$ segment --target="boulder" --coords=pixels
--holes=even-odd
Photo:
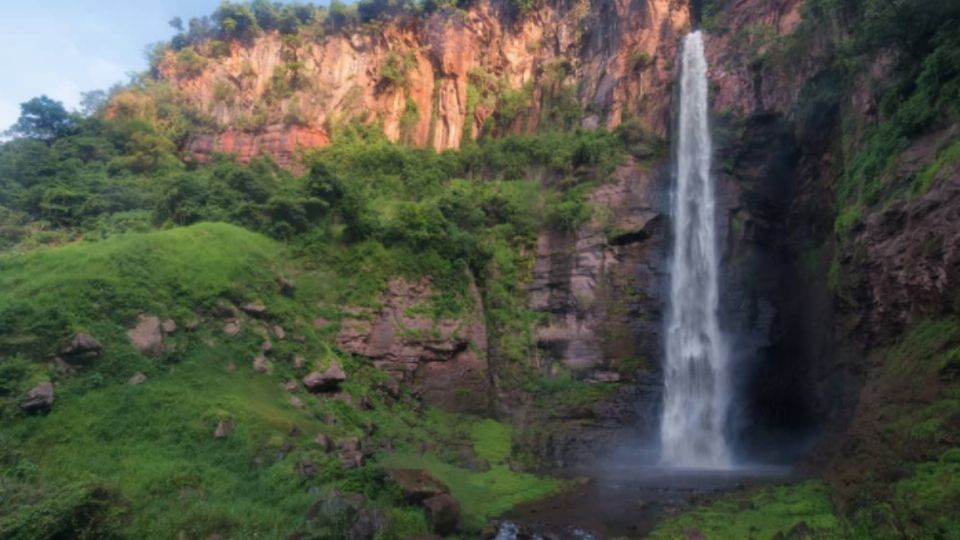
[[[250,302],[241,305],[240,308],[243,312],[253,317],[261,318],[266,316],[268,312],[267,307],[261,302]]]
[[[339,443],[340,452],[339,457],[342,465],[344,469],[352,469],[363,465],[364,459],[360,440],[355,437],[345,439]]]
[[[253,362],[253,369],[257,372],[270,375],[273,371],[272,363],[263,356],[256,356]]]
[[[344,451],[357,451],[361,450],[362,446],[360,439],[356,437],[350,437],[339,442],[338,445],[339,448]]]
[[[296,408],[301,409],[305,407],[304,403],[301,399],[296,396],[289,396],[288,401],[290,405]]]
[[[152,315],[141,315],[136,326],[128,331],[127,335],[136,349],[143,354],[150,356],[159,356],[164,352],[163,337],[163,333],[160,319]]]
[[[423,505],[426,511],[428,521],[434,533],[444,536],[453,534],[457,529],[460,513],[460,504],[450,495],[445,493],[431,497],[423,501]]]
[[[309,459],[303,459],[296,464],[296,471],[299,476],[304,479],[316,477],[320,470],[319,466]]]
[[[329,452],[333,449],[334,445],[333,441],[323,433],[318,433],[314,439],[314,443],[315,443],[325,452]]]
[[[373,540],[386,531],[389,525],[389,520],[386,514],[382,510],[374,508],[363,508],[358,514],[353,524],[347,532],[346,540]]]
[[[299,391],[299,386],[296,381],[292,380],[288,380],[284,385],[284,389],[289,392],[293,393]]]
[[[201,320],[197,319],[192,319],[185,324],[185,329],[192,332],[199,328],[201,324]]]
[[[389,478],[399,485],[405,500],[412,504],[418,504],[429,498],[450,492],[448,486],[434,477],[429,471],[422,469],[386,469],[386,473]]]
[[[237,315],[237,311],[236,307],[229,303],[220,301],[211,309],[211,314],[216,317],[221,318],[225,318],[234,317]]]
[[[235,428],[235,424],[232,419],[226,418],[228,419],[221,419],[215,429],[214,434],[214,438],[218,439],[222,439],[226,438],[232,434]]]
[[[273,349],[273,345],[272,344],[269,340],[264,340],[266,341],[262,342],[260,348],[263,353],[266,354],[270,353]]]
[[[280,325],[275,325],[272,329],[273,334],[278,340],[282,340],[286,338],[286,333],[284,329]]]
[[[280,289],[281,294],[288,297],[293,297],[295,293],[296,289],[296,285],[292,280],[282,277],[277,277],[277,283]]]
[[[27,412],[35,412],[46,411],[50,409],[54,402],[54,388],[51,382],[44,382],[35,386],[28,392],[26,398],[20,402],[21,409]]]
[[[362,466],[364,462],[364,457],[361,451],[342,451],[339,455],[342,467],[347,470],[353,469]]]
[[[240,324],[238,320],[232,319],[226,321],[223,328],[224,333],[229,336],[233,336],[237,335],[240,331]]]
[[[334,360],[324,372],[312,372],[303,378],[304,386],[311,392],[317,393],[320,392],[328,392],[336,390],[342,382],[346,380],[346,374],[338,362]]]
[[[75,334],[63,342],[58,352],[58,357],[65,362],[73,365],[88,364],[96,358],[100,356],[103,348],[101,343],[90,335],[82,332]]]
[[[170,334],[175,332],[178,327],[175,321],[171,319],[165,319],[161,324],[162,331],[166,334]]]
[[[142,384],[147,381],[147,376],[141,372],[137,372],[126,382],[130,385],[138,385]]]
[[[302,369],[305,364],[305,359],[302,355],[298,355],[294,357],[294,368],[297,369]]]

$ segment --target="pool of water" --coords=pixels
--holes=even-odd
[[[577,479],[579,486],[550,498],[520,506],[504,515],[498,523],[496,540],[599,540],[618,537],[641,538],[652,530],[664,517],[723,492],[744,489],[750,486],[787,481],[793,476],[790,468],[781,466],[743,466],[720,470],[675,469],[646,465],[635,466],[612,464],[597,468],[564,470],[560,475]]]

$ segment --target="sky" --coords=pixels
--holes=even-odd
[[[143,71],[147,66],[145,51],[148,44],[170,39],[175,32],[167,23],[173,16],[180,16],[185,21],[191,17],[211,14],[216,8],[220,0],[0,0],[0,124],[0,132],[14,123],[19,116],[21,103],[43,94],[62,102],[69,110],[78,106],[81,92],[108,88],[115,83],[129,81],[128,73]]]

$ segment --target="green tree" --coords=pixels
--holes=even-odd
[[[217,25],[224,39],[236,39],[242,41],[249,41],[258,35],[261,29],[254,13],[249,6],[242,4],[234,4],[228,1],[223,1],[213,15],[213,20]]]
[[[62,103],[43,95],[21,104],[21,114],[18,120],[7,133],[10,135],[45,140],[49,140],[66,134],[74,123],[71,115],[67,112]]]

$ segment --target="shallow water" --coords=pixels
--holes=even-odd
[[[741,466],[725,470],[680,469],[646,465],[612,465],[601,468],[564,470],[561,475],[581,479],[581,486],[547,499],[521,506],[503,516],[504,522],[499,523],[497,540],[533,539],[560,540],[599,540],[618,537],[641,538],[652,530],[660,520],[689,506],[693,503],[720,493],[768,483],[781,482],[792,478],[791,468],[781,466]]]

